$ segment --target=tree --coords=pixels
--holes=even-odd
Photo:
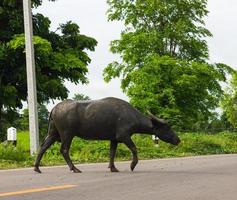
[[[226,92],[221,102],[221,106],[224,111],[229,122],[236,128],[237,128],[237,73],[234,73],[232,77],[231,83],[229,88],[227,88]]]
[[[48,125],[49,112],[44,104],[40,104],[42,105],[38,105],[38,111],[39,129],[39,133],[40,141],[47,135]],[[24,109],[22,114],[21,114],[16,122],[15,127],[21,130],[28,130],[29,126],[29,111],[28,109]]]
[[[136,0],[132,1],[126,0],[108,0],[109,7],[108,16],[109,20],[120,20],[124,21],[126,28],[122,33],[120,39],[112,41],[110,50],[114,53],[120,54],[122,61],[116,61],[109,64],[104,70],[104,75],[105,81],[109,81],[113,78],[117,77],[121,77],[121,87],[128,96],[132,104],[144,111],[149,110],[163,118],[169,118],[175,124],[182,128],[191,127],[199,118],[207,120],[212,116],[212,111],[218,106],[219,100],[223,93],[220,83],[225,81],[228,73],[232,72],[231,68],[223,64],[212,64],[208,63],[208,47],[205,38],[212,35],[205,27],[204,18],[208,13],[206,8],[207,0],[196,0],[192,1],[182,0],[178,1],[172,0],[146,0],[148,1]]]
[[[205,121],[207,122],[212,115],[212,111],[219,105],[219,99],[221,98],[222,90],[218,81],[225,80],[224,76],[216,71],[217,66],[203,63],[193,62],[190,63],[184,60],[180,60],[165,56],[159,57],[156,55],[153,57],[147,57],[142,68],[135,70],[129,74],[130,81],[130,85],[127,91],[127,94],[130,98],[131,103],[144,112],[148,110],[159,115],[162,118],[169,119],[171,123],[177,125],[182,129],[191,129],[194,124],[199,120]]]
[[[214,118],[209,124],[207,128],[207,131],[214,133],[222,132],[225,131],[230,130],[228,131],[234,130],[234,128],[228,120],[226,114],[224,113],[223,112],[219,118]]]
[[[50,100],[51,99],[67,99],[68,91],[64,84],[65,79],[75,83],[88,83],[87,75],[88,71],[87,65],[91,62],[86,50],[93,51],[97,43],[96,40],[90,37],[80,34],[79,27],[78,25],[70,21],[60,25],[56,32],[50,31],[50,20],[41,14],[38,13],[33,16],[33,21],[35,54],[37,86],[37,93],[38,103],[41,104]],[[22,1],[4,0],[0,2],[0,90],[0,139],[1,139],[3,127],[6,121],[12,123],[14,121],[17,109],[22,107],[22,101],[27,101],[26,67],[25,66],[25,48],[23,31],[23,8]],[[42,0],[32,0],[32,6],[36,7],[42,4]]]
[[[89,96],[82,94],[79,93],[74,95],[73,100],[79,101],[82,100],[91,100]]]

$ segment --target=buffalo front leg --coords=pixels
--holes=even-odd
[[[73,165],[75,164],[73,164],[69,154],[69,151],[71,144],[73,138],[67,138],[66,140],[62,140],[61,148],[60,151],[62,154],[65,160],[69,167],[69,169],[75,173],[80,173],[82,172]]]
[[[137,151],[137,149],[131,138],[127,138],[123,141],[124,143],[130,150],[132,153],[133,157],[130,167],[132,172],[136,166],[138,162]]]
[[[111,172],[119,172],[119,170],[115,167],[114,163],[114,159],[116,154],[116,151],[118,143],[117,141],[111,140],[110,147],[110,158],[109,167]]]
[[[41,146],[41,148],[36,159],[34,167],[34,171],[39,172],[37,173],[41,173],[40,169],[39,168],[40,162],[43,156],[43,155],[50,146],[57,140],[57,135],[55,134],[51,134],[53,135],[48,135],[45,139]]]

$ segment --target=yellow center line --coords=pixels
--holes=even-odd
[[[29,189],[25,190],[17,191],[12,192],[0,193],[0,197],[10,196],[17,195],[27,194],[31,193],[42,192],[46,191],[59,190],[71,188],[76,187],[76,185],[62,185],[60,186],[56,186],[41,188]]]

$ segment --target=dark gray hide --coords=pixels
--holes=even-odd
[[[62,154],[70,169],[74,172],[81,172],[73,164],[69,156],[69,151],[72,140],[75,136],[85,139],[102,140],[111,140],[110,151],[110,160],[109,167],[112,172],[118,172],[114,164],[114,159],[118,142],[119,143],[124,143],[131,151],[133,155],[133,159],[130,167],[132,171],[138,162],[136,147],[130,137],[135,133],[140,133],[154,135],[158,136],[161,140],[175,145],[179,144],[180,140],[167,123],[163,120],[161,120],[152,115],[148,117],[145,116],[125,101],[115,98],[110,97],[99,100],[87,101],[80,101],[66,100],[56,105],[50,113],[48,135],[42,145],[36,160],[34,170],[40,173],[39,167],[41,159],[46,150],[56,141],[61,141],[61,147],[60,151]]]

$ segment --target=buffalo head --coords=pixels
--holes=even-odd
[[[152,128],[153,133],[160,139],[165,142],[175,145],[178,145],[181,141],[179,137],[177,135],[172,129],[171,127],[165,120],[157,118],[157,117],[150,113],[149,114],[153,127]]]

